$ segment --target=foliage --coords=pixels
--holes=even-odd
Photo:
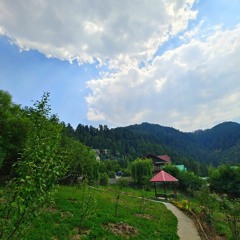
[[[203,184],[203,180],[192,172],[182,172],[175,166],[170,164],[165,166],[164,165],[164,170],[179,180],[179,189],[186,192],[190,190],[191,191],[197,191],[201,188]]]
[[[228,239],[232,239],[236,240],[240,239],[239,232],[240,234],[240,200],[227,197],[227,195],[218,195],[210,190],[205,184],[199,191],[195,192],[194,197],[189,198],[181,197],[177,200],[171,200],[171,202],[179,208],[188,211],[196,217],[201,224],[203,229],[207,230],[208,235],[208,239],[215,239],[215,235],[224,236]],[[230,237],[232,234],[232,238]]]
[[[115,174],[116,172],[121,170],[121,168],[117,160],[102,160],[99,164],[99,172],[102,173],[107,173],[109,177],[115,177]]]
[[[142,184],[146,184],[146,183],[152,175],[152,162],[149,160],[137,158],[132,164],[132,170],[131,168],[132,177],[135,183]]]
[[[16,162],[18,158],[18,154],[22,149],[25,143],[27,135],[30,129],[29,128],[30,122],[26,112],[21,109],[19,105],[14,104],[12,101],[12,96],[7,92],[0,90],[0,178],[1,176],[3,181],[10,175],[11,171],[13,176],[15,174],[12,170],[12,165]]]
[[[99,164],[96,160],[95,154],[93,150],[76,140],[65,135],[63,135],[62,138],[61,148],[66,152],[66,159],[67,163],[69,166],[68,172],[68,176],[72,176],[70,180],[71,185],[77,177],[77,176],[81,176],[87,178],[89,182],[93,182],[94,180],[98,181],[99,174],[98,170],[99,166]]]
[[[2,202],[5,204],[1,204],[1,227],[0,238],[9,239],[18,232],[22,225],[26,220],[30,220],[34,215],[47,201],[51,200],[52,192],[57,181],[65,172],[66,168],[59,153],[59,148],[61,133],[61,125],[59,125],[55,117],[50,116],[50,108],[48,104],[49,93],[45,93],[43,96],[41,101],[37,101],[30,110],[31,131],[29,131],[23,152],[18,162],[15,163],[15,167],[17,176],[10,180],[3,191]]]
[[[99,183],[100,185],[107,186],[109,183],[109,178],[107,174],[108,173],[102,173],[101,175],[100,173],[100,178]]]
[[[192,205],[190,201],[187,199],[182,199],[178,200],[174,199],[171,199],[170,202],[172,203],[179,208],[179,209],[184,210],[190,211],[192,209]]]
[[[79,222],[78,229],[79,235],[83,229],[83,226],[84,224],[87,220],[88,219],[93,216],[95,212],[95,208],[96,202],[92,189],[87,185],[85,181],[83,182],[78,187],[81,193],[80,202],[80,217],[79,215],[80,220]]]
[[[229,200],[226,196],[222,196],[224,197],[220,200],[220,203],[221,209],[224,214],[226,218],[234,240],[239,240],[240,238],[240,199],[235,199]]]
[[[213,218],[213,214],[216,210],[218,207],[217,196],[215,193],[211,193],[209,187],[205,185],[199,191],[195,192],[194,196],[195,196],[198,201],[199,201],[200,205],[201,213],[200,211],[201,219],[202,221],[207,223],[208,224],[212,224]]]
[[[79,124],[75,132],[75,137],[87,145],[100,150],[108,149],[110,153],[110,158],[119,157],[126,160],[126,156],[131,156],[132,159],[151,153],[156,155],[159,154],[167,154],[171,157],[173,162],[179,164],[184,164],[188,170],[192,171],[196,174],[202,176],[207,176],[207,164],[219,165],[219,163],[228,162],[240,162],[240,126],[238,123],[226,122],[205,131],[200,130],[190,133],[181,132],[173,128],[165,127],[155,124],[143,123],[139,125],[133,125],[125,127],[110,129],[106,126],[99,125],[99,128],[90,127]]]
[[[163,170],[170,174],[171,175],[178,179],[180,177],[181,173],[180,171],[175,165],[171,164],[166,164],[163,168]]]
[[[236,197],[240,197],[240,167],[234,167],[226,165],[222,165],[216,169],[212,169],[210,173],[210,180],[209,178],[211,188],[215,191],[219,193],[224,193],[230,195],[228,196]]]
[[[179,180],[179,188],[184,191],[195,191],[199,190],[202,186],[203,184],[203,180],[199,177],[195,175],[191,172],[181,172],[180,176],[178,180]]]

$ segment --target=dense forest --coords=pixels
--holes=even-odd
[[[146,155],[146,154],[150,153],[158,155],[167,154],[171,156],[172,161],[179,163],[183,163],[189,160],[198,162],[199,163],[217,166],[224,163],[230,163],[232,164],[240,162],[240,124],[233,122],[225,122],[210,129],[197,131],[188,133],[182,132],[173,128],[165,127],[155,124],[143,123],[138,125],[134,125],[110,129],[105,125],[99,125],[99,128],[90,127],[79,124],[75,131],[70,124],[67,125],[68,133],[87,145],[100,150],[107,149],[110,155],[116,157],[121,156],[123,157],[130,156],[134,158]]]

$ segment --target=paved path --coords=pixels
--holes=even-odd
[[[178,221],[178,229],[177,233],[180,239],[181,240],[201,240],[196,227],[193,221],[181,211],[176,207],[170,203],[162,203],[177,217]]]

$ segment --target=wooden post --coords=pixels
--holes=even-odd
[[[164,186],[165,198],[166,200],[167,198],[166,187],[166,183],[164,182],[163,181]]]
[[[156,182],[154,182],[155,194],[155,198],[157,199],[156,184]]]
[[[174,185],[174,195],[177,200],[177,192],[176,188],[177,184],[175,182]]]

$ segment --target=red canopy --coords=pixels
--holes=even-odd
[[[178,182],[178,180],[166,172],[162,170],[160,172],[153,177],[150,181],[151,182]]]

